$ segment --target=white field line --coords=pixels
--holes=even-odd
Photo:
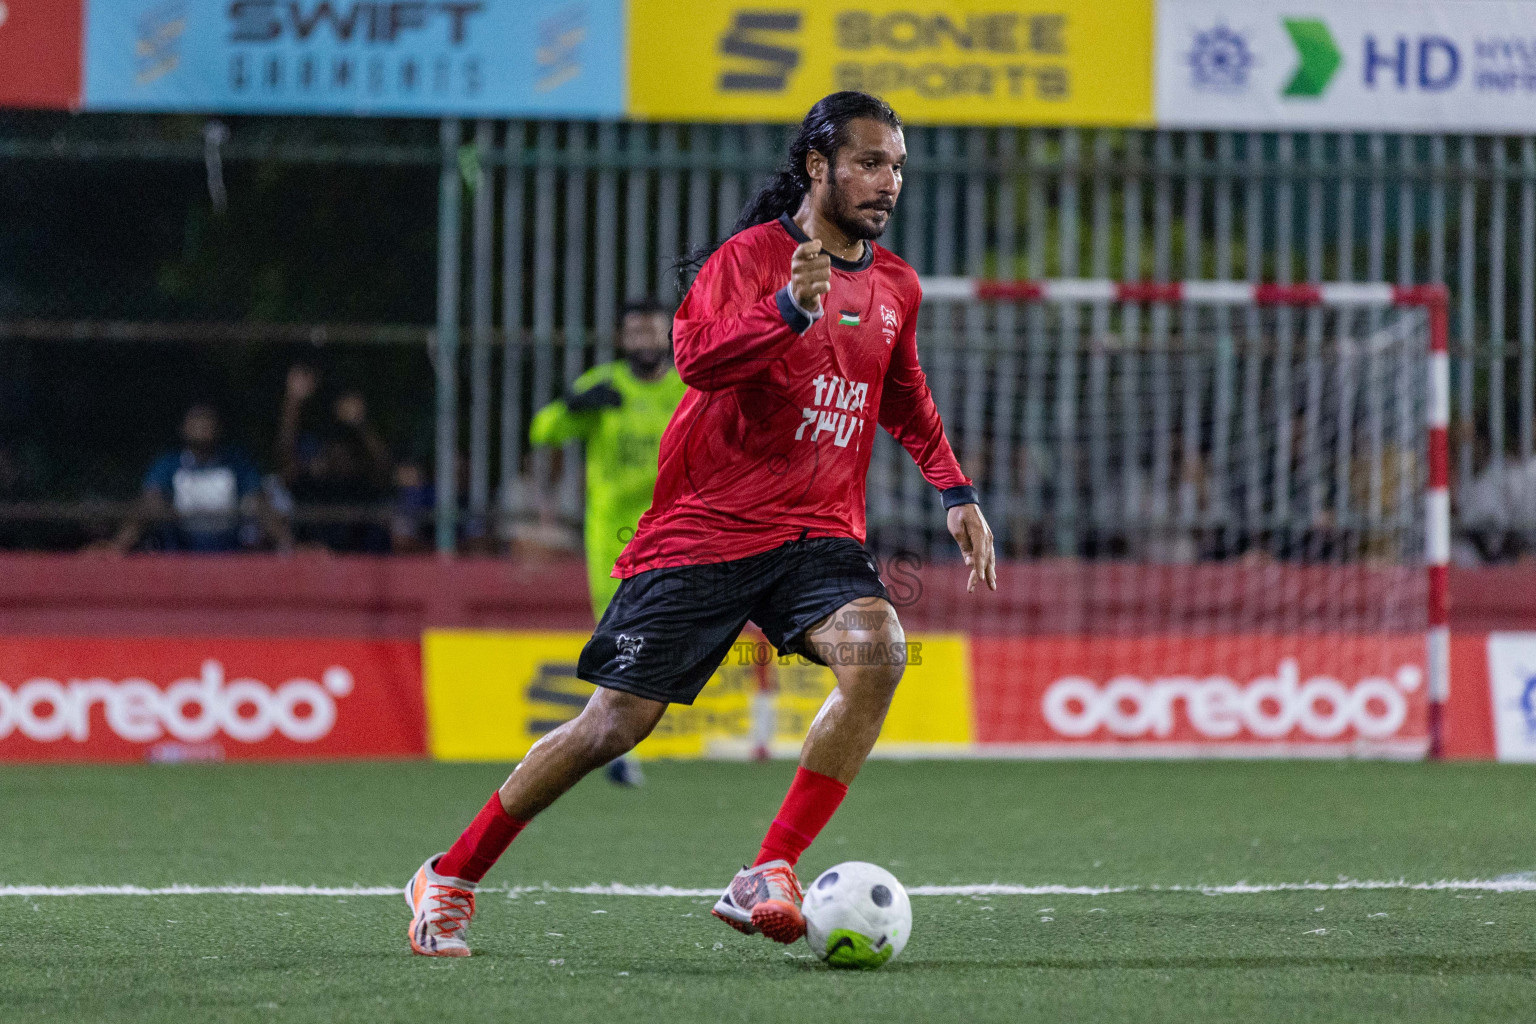
[[[1490,879],[1449,879],[1430,881],[1342,879],[1332,882],[1257,883],[1241,882],[1223,885],[1131,885],[1127,886],[1033,885],[999,883],[910,886],[907,891],[914,896],[1095,896],[1146,893],[1186,893],[1210,896],[1248,895],[1283,892],[1325,892],[1391,890],[1512,893],[1536,891],[1536,875],[1525,874]],[[177,885],[154,887],[131,885],[0,885],[0,897],[147,896],[198,896],[207,895],[340,897],[401,896],[402,887],[386,886],[333,887],[273,884],[265,885]],[[661,897],[715,897],[721,889],[611,883],[568,887],[542,886],[485,887],[480,893],[514,896],[537,894]]]

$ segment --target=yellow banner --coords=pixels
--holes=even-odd
[[[828,3],[673,0],[631,0],[629,7],[629,114],[640,119],[699,121],[799,121],[819,98],[836,90],[853,89],[881,95],[908,123],[1146,125],[1152,121],[1153,0],[1041,0],[1026,4],[1001,0],[832,0]]]
[[[539,737],[578,714],[594,687],[574,677],[577,659],[587,634],[570,632],[429,630],[423,637],[423,667],[430,753],[439,760],[519,760]],[[875,752],[893,755],[952,752],[969,748],[972,738],[970,659],[967,640],[959,634],[909,637],[910,660]],[[693,706],[673,705],[637,753],[643,757],[743,756],[751,750],[754,693],[758,692],[758,646],[744,639],[716,672]],[[797,657],[768,659],[774,729],[773,750],[779,755],[794,754],[835,680],[830,670]]]

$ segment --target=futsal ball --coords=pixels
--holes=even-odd
[[[885,869],[867,862],[845,862],[824,871],[805,891],[802,908],[806,924],[806,940],[817,956],[831,966],[841,968],[874,969],[888,962],[900,953],[910,936],[911,910],[908,894],[899,881]]]

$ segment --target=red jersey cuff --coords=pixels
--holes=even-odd
[[[798,334],[804,334],[810,327],[825,311],[824,309],[814,313],[804,310],[795,300],[787,284],[775,294],[775,300],[781,316],[786,324]]]

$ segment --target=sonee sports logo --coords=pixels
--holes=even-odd
[[[731,26],[718,44],[721,56],[742,58],[749,63],[734,70],[722,71],[719,77],[719,89],[723,92],[782,92],[786,88],[789,75],[800,64],[801,56],[798,50],[778,44],[787,40],[769,34],[797,33],[801,26],[801,14],[795,11],[736,11]]]
[[[0,682],[0,740],[16,732],[35,742],[86,741],[90,738],[93,708],[99,704],[108,730],[131,743],[154,743],[167,735],[183,743],[202,743],[222,734],[240,743],[259,743],[276,733],[293,742],[313,743],[329,735],[338,715],[337,700],[353,692],[354,676],[346,667],[332,666],[321,672],[320,681],[295,677],[274,688],[258,680],[244,677],[226,681],[224,665],[210,658],[202,663],[199,677],[179,679],[163,690],[146,679],[71,679],[31,678],[13,689]]]
[[[1202,739],[1231,740],[1245,733],[1251,738],[1271,740],[1284,738],[1297,729],[1308,739],[1336,739],[1351,729],[1361,739],[1387,739],[1395,736],[1406,721],[1409,709],[1405,693],[1415,691],[1422,682],[1422,669],[1411,664],[1399,667],[1392,678],[1367,676],[1352,686],[1324,674],[1301,680],[1297,659],[1285,658],[1273,676],[1260,676],[1243,685],[1224,677],[1169,676],[1149,680],[1122,674],[1101,685],[1089,679],[1075,676],[1057,679],[1042,696],[1042,712],[1047,723],[1060,737],[1085,738],[1102,729],[1118,739],[1171,737],[1180,716]]]

